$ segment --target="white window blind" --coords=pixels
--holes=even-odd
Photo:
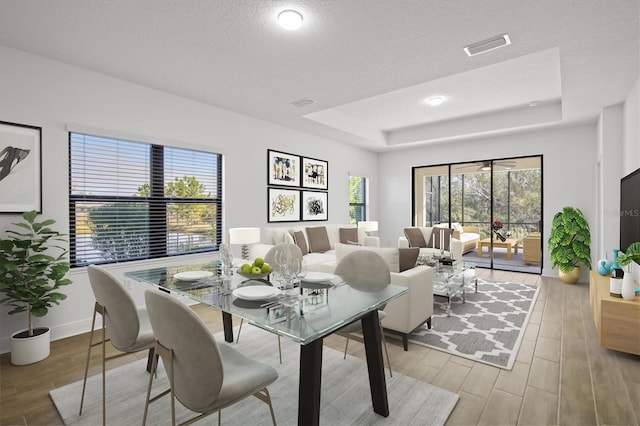
[[[222,158],[220,154],[76,133],[70,133],[69,153],[70,251],[72,266],[119,262],[216,250],[222,238]]]

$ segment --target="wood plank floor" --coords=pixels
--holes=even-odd
[[[590,307],[588,284],[566,285],[556,279],[534,275],[478,269],[478,275],[485,278],[540,285],[540,293],[513,370],[508,371],[411,344],[408,352],[403,351],[400,342],[388,338],[390,356],[394,370],[457,393],[461,398],[448,421],[447,425],[555,425],[638,425],[640,421],[640,357],[601,348],[598,343]],[[34,365],[17,367],[10,365],[10,354],[0,355],[0,425],[56,425],[62,423],[48,395],[49,390],[82,379],[88,338],[85,334],[52,342],[50,358]],[[214,331],[222,331],[220,314],[199,304],[193,308]],[[109,369],[147,356],[145,352],[129,355],[110,362]],[[331,335],[324,343],[339,350],[344,349],[344,338]],[[100,369],[99,351],[94,351],[89,374],[98,374]],[[354,356],[365,357],[362,344],[351,342],[349,352]]]

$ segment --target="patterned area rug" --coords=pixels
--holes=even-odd
[[[446,298],[434,296],[434,314],[432,318],[432,329],[428,329],[426,324],[414,331],[408,338],[411,342],[491,365],[508,370],[512,369],[525,329],[538,294],[539,286],[493,281],[478,278],[478,292],[474,293],[472,289],[468,289],[466,295],[466,303],[462,303],[461,297],[453,297],[451,305],[451,317],[446,314]]]

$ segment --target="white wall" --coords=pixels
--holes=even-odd
[[[96,129],[104,129],[117,135],[139,136],[178,146],[218,150],[225,154],[226,177],[225,198],[226,227],[249,226],[264,227],[267,223],[266,166],[267,148],[328,160],[329,167],[329,223],[348,223],[348,172],[355,170],[371,178],[371,192],[377,194],[377,156],[373,153],[189,100],[0,46],[0,120],[42,127],[43,216],[55,219],[60,230],[68,233],[68,186],[67,165],[68,135],[66,128],[69,123]],[[36,323],[51,327],[53,340],[89,329],[94,300],[83,267],[71,274],[74,284],[64,289],[69,298]],[[21,314],[8,316],[6,306],[0,308],[0,353],[8,351],[8,338],[15,330],[26,327],[26,317]],[[19,219],[19,215],[1,215],[0,232]],[[115,268],[118,274],[140,265],[130,264],[123,268]],[[371,212],[372,218],[377,216],[374,196]]]
[[[543,155],[543,242],[548,236],[548,229],[554,214],[565,206],[573,206],[581,209],[592,227],[596,219],[594,188],[596,183],[594,169],[596,162],[596,124],[514,135],[477,139],[466,142],[431,145],[413,149],[380,154],[379,163],[380,200],[385,200],[379,203],[380,237],[384,245],[395,245],[404,228],[411,225],[411,167],[454,162],[474,161],[487,159],[534,155]],[[557,271],[552,271],[546,245],[543,243],[543,275],[555,275]],[[581,281],[588,281],[588,271],[584,268]],[[597,256],[592,253],[592,258],[597,260]]]

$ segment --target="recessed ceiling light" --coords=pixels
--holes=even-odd
[[[432,106],[437,106],[441,104],[444,100],[444,98],[440,96],[434,96],[427,99],[427,103]]]
[[[296,30],[300,28],[302,24],[303,20],[303,16],[298,12],[294,10],[284,10],[278,14],[278,21],[281,26],[285,29],[290,30]]]

